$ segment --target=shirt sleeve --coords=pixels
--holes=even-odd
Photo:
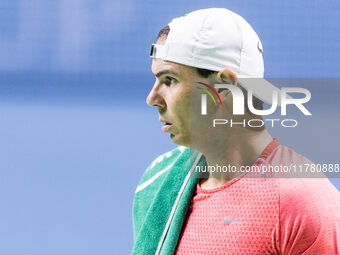
[[[285,179],[280,179],[280,220],[278,235],[279,242],[278,242],[280,254],[288,255],[295,254],[303,255],[319,254],[340,255],[340,193],[327,178],[287,178]]]

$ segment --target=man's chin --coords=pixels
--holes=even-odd
[[[189,139],[178,134],[176,135],[171,133],[170,136],[170,138],[172,141],[174,143],[181,146],[190,147],[190,139]]]

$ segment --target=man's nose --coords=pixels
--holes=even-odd
[[[159,88],[156,83],[149,93],[149,94],[146,99],[146,103],[151,106],[159,107],[164,108],[165,106],[165,101],[163,97],[159,92]]]

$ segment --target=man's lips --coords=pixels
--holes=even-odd
[[[169,130],[172,126],[172,124],[167,123],[163,123],[165,124],[162,126],[162,131],[165,132],[169,131]]]
[[[164,132],[167,132],[169,129],[170,127],[171,129],[172,123],[166,121],[161,119],[160,121],[165,123],[164,124],[162,127],[162,131]]]

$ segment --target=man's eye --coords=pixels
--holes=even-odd
[[[165,77],[164,82],[167,86],[171,85],[177,82],[177,80],[171,77]]]

